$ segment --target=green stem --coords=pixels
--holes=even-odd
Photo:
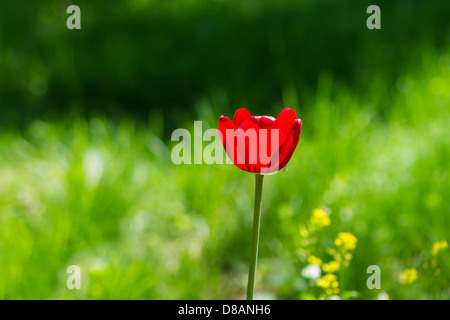
[[[261,208],[262,194],[263,178],[264,176],[259,174],[255,174],[255,189],[254,212],[253,229],[252,246],[250,266],[249,272],[247,292],[247,300],[253,300],[255,284],[256,269],[257,263],[258,249],[260,228]]]

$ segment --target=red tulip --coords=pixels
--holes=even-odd
[[[254,173],[263,174],[275,172],[284,168],[289,161],[299,141],[302,124],[301,120],[297,118],[295,111],[289,108],[282,110],[277,119],[267,116],[251,116],[250,112],[244,108],[237,109],[232,122],[227,116],[220,116],[218,129],[223,146],[227,154],[236,166],[242,170]]]

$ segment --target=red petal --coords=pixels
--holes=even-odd
[[[220,132],[222,143],[228,155],[235,165],[242,170],[254,173],[268,173],[277,171],[283,169],[287,164],[291,158],[297,146],[299,141],[302,124],[301,120],[296,118],[295,110],[287,108],[280,113],[277,119],[271,117],[261,116],[251,116],[247,109],[242,108],[237,110],[232,122],[228,117],[220,116],[218,131]],[[278,134],[278,141],[274,141],[277,145],[273,146],[272,139],[275,134],[273,130],[277,130]],[[261,149],[260,143],[265,143],[262,147],[266,149]],[[265,137],[268,141],[261,141]],[[271,151],[275,148],[274,152]]]
[[[221,116],[219,119],[219,124],[218,129],[222,143],[223,147],[225,150],[228,156],[239,169],[248,171],[247,168],[241,159],[237,151],[235,136],[236,127],[232,121],[226,116]],[[228,130],[228,135],[227,133]],[[233,153],[234,150],[234,155]]]
[[[296,119],[290,129],[287,133],[285,140],[280,150],[280,165],[278,171],[284,168],[290,160],[298,144],[300,136],[301,129],[302,127],[302,123],[301,119]]]
[[[256,116],[247,119],[237,130],[237,134],[240,135],[247,133],[248,136],[252,129],[256,134],[256,140],[251,144],[251,139],[238,139],[238,152],[248,168],[250,172],[257,173],[265,172],[265,168],[271,167],[273,166],[272,162],[273,154],[272,149],[279,150],[280,141],[284,140],[284,135],[276,124],[274,118],[262,116],[262,117]],[[275,146],[272,146],[272,135],[274,134],[273,130],[277,130],[278,134],[278,139]],[[265,135],[266,141],[261,141],[263,135],[262,130],[266,130]],[[260,148],[260,144],[266,142],[264,146],[265,150]]]
[[[241,108],[236,111],[233,120],[234,125],[235,123],[236,128],[240,127],[242,123],[246,120],[251,117],[251,115],[249,111],[244,108]]]
[[[281,111],[276,120],[276,122],[279,127],[283,132],[286,136],[286,134],[291,128],[297,118],[297,116],[294,110],[289,108],[286,108]]]
[[[236,128],[233,122],[227,117],[222,115],[219,119],[218,132],[219,130],[221,140],[224,147],[225,149],[226,135],[226,131],[227,129],[231,129],[235,130]]]

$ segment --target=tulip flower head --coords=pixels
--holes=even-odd
[[[301,119],[297,119],[295,111],[289,108],[282,110],[276,119],[269,116],[252,116],[248,110],[242,108],[237,110],[232,121],[226,116],[220,116],[218,129],[223,146],[227,154],[233,162],[239,169],[250,172],[260,174],[274,173],[284,168],[290,160],[295,149],[299,141],[302,124]]]

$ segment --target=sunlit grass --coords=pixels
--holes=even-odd
[[[137,126],[130,120],[113,123],[102,117],[85,121],[81,117],[71,121],[53,122],[34,121],[24,133],[2,131],[0,138],[0,299],[25,298],[71,299],[75,298],[166,299],[189,298],[244,298],[250,249],[253,178],[230,165],[173,165],[170,161],[170,146],[158,137],[153,129]],[[358,239],[351,262],[339,279],[339,291],[358,291],[357,297],[374,299],[385,291],[392,299],[415,298],[449,298],[448,284],[450,280],[448,250],[442,250],[437,257],[431,253],[434,242],[448,240],[450,186],[448,174],[450,159],[449,123],[450,119],[450,66],[448,56],[427,60],[427,64],[398,79],[397,86],[386,93],[373,86],[373,95],[386,104],[382,116],[369,98],[356,96],[324,76],[307,112],[297,111],[303,122],[300,144],[289,165],[288,171],[267,177],[265,184],[258,275],[257,296],[273,298],[318,298],[311,283],[300,274],[306,263],[298,252],[302,249],[300,226],[306,224],[313,209],[322,207],[331,209],[331,224],[319,234],[314,249],[320,253],[331,246],[339,232],[350,232]],[[80,265],[82,272],[82,290],[66,289],[66,268],[72,264]],[[366,286],[368,265],[381,266],[382,290],[369,290]],[[401,283],[401,272],[410,268],[418,269],[417,278],[410,283]],[[206,119],[213,127],[215,114],[207,104],[203,108],[210,118]]]

